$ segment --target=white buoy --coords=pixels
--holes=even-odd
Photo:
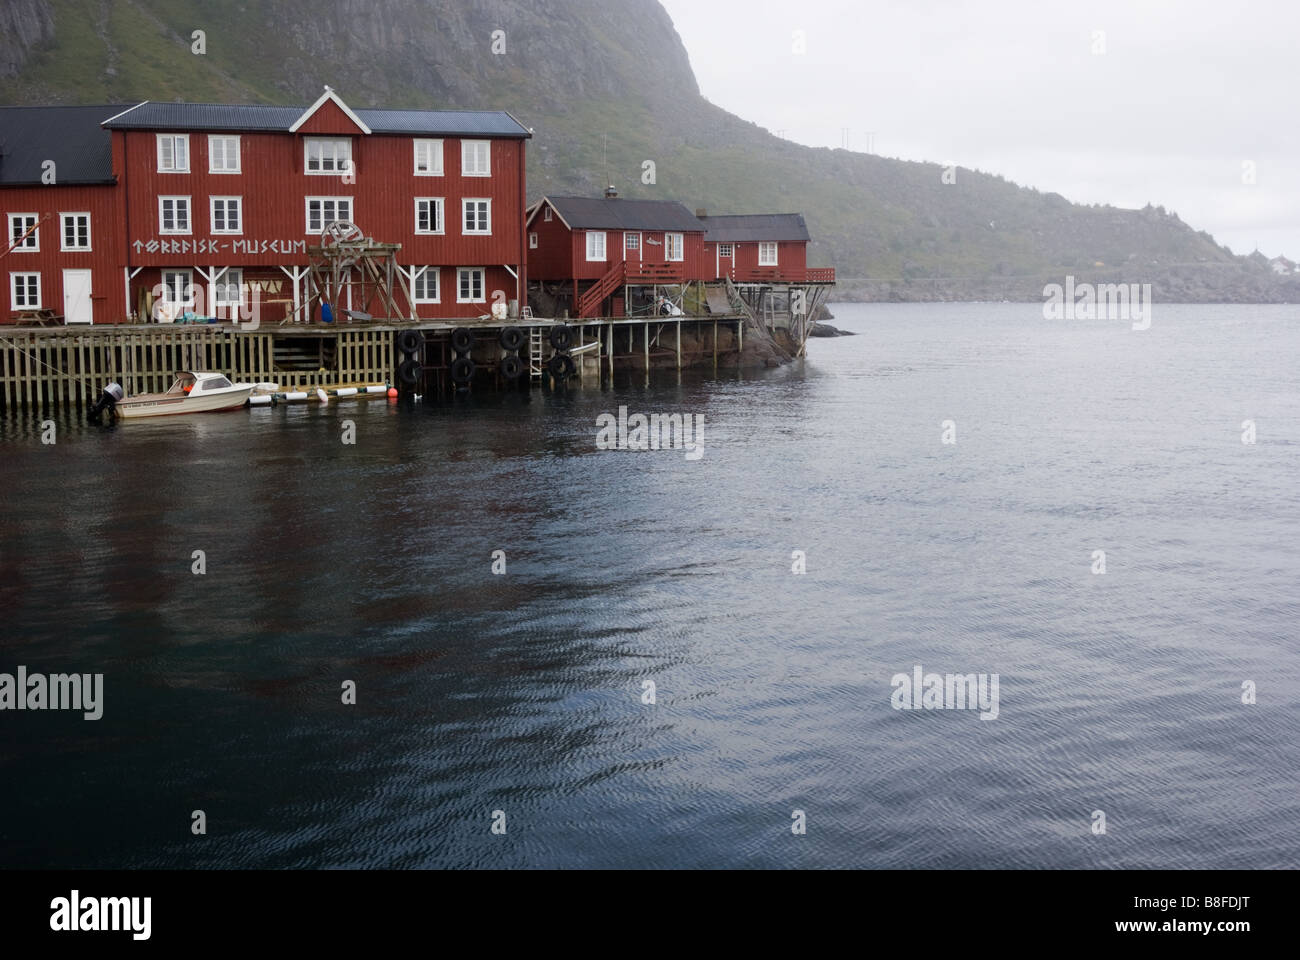
[[[385,385],[371,385],[364,388],[364,392],[367,394],[386,394],[389,388]]]
[[[317,388],[316,393],[318,400],[322,403],[328,403],[328,396],[325,391],[321,388]]]
[[[298,391],[296,392],[287,392],[280,395],[280,399],[286,402],[300,402],[308,400],[308,394],[305,392]]]
[[[250,406],[264,406],[271,405],[273,401],[273,397],[270,395],[251,395],[248,402]]]
[[[356,396],[359,392],[357,388],[339,388],[336,392],[336,396],[340,398]]]

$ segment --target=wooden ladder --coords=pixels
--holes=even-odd
[[[542,327],[534,326],[530,328],[529,345],[529,366],[530,380],[540,380],[544,372],[542,359],[544,341]]]

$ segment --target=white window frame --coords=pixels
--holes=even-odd
[[[544,214],[543,218],[545,222],[551,222],[553,219],[553,211],[549,204],[544,208]]]
[[[169,174],[188,174],[190,170],[190,151],[189,134],[159,133],[156,137],[157,172]],[[164,142],[170,142],[172,149],[172,166],[168,167],[164,165],[164,157],[163,146]],[[184,144],[185,163],[183,167],[176,164],[176,147],[177,143]]]
[[[209,134],[208,141],[209,174],[222,175],[242,173],[242,143],[239,135],[223,134]],[[215,157],[214,144],[223,141],[233,142],[234,156],[234,167],[218,167],[214,164]]]
[[[38,253],[40,249],[40,219],[38,213],[9,213],[8,218],[9,230],[6,247],[7,251],[17,253]],[[35,227],[21,245],[13,245],[16,239],[31,228],[34,223]],[[15,221],[21,221],[20,229],[15,230]]]
[[[350,175],[353,171],[352,141],[350,137],[306,137],[304,141],[304,173],[313,176],[329,176],[336,177]],[[321,168],[314,170],[310,169],[312,148],[318,144],[321,148],[318,159]],[[332,169],[324,169],[324,163],[328,160],[334,164]],[[325,149],[326,145],[333,148],[327,156]]]
[[[665,262],[684,262],[684,234],[679,232],[673,233],[667,232],[664,234],[665,256]],[[674,257],[672,253],[674,242],[676,246],[678,255]]]
[[[440,268],[435,266],[411,267],[411,290],[414,303],[419,304],[437,304],[441,302],[441,287]],[[425,296],[420,296],[417,292],[419,282],[423,279],[427,281],[431,272],[433,277],[435,293],[432,298],[427,296],[427,289]]]
[[[10,273],[11,306],[13,310],[39,310],[43,308],[41,273],[34,271],[16,271]],[[34,305],[18,303],[18,279],[35,277],[35,297],[36,301]],[[24,283],[23,295],[25,300],[29,284]]]
[[[537,232],[529,232],[529,249],[538,249],[539,245],[539,236]]]
[[[596,231],[588,230],[586,234],[586,262],[608,262],[607,232],[603,231]],[[599,246],[599,255],[595,255],[595,246]]]
[[[486,303],[486,269],[482,267],[461,267],[457,269],[456,282],[456,300],[457,304],[480,303]],[[463,298],[461,294],[461,280],[465,273],[478,273],[480,280],[482,294],[478,297]]]
[[[641,232],[624,232],[623,237],[624,255],[624,259],[629,259],[629,254],[633,251],[637,252],[639,260],[643,258],[642,246],[643,240]],[[636,246],[629,246],[629,241],[635,237]]]
[[[239,308],[244,306],[244,277],[242,268],[234,267],[228,267],[217,274],[213,282],[213,308]],[[237,285],[237,299],[232,301],[224,296],[232,282],[232,277],[238,278],[234,281]]]
[[[473,197],[462,199],[461,233],[465,236],[492,236],[492,202],[490,198]],[[476,204],[486,204],[486,229],[478,229],[470,230],[466,229],[466,218],[471,203]]]
[[[413,168],[415,176],[434,177],[444,177],[444,141],[440,139],[433,139],[415,138],[413,142]],[[420,155],[422,146],[430,151],[429,164],[430,169],[421,171],[420,166]]]
[[[193,231],[193,222],[192,197],[188,195],[159,195],[158,200],[158,234],[163,235],[190,235]],[[186,229],[166,229],[164,213],[165,201],[185,201]],[[179,209],[174,202],[173,207],[174,212],[173,221],[177,219],[175,214]]]
[[[775,242],[760,242],[758,245],[758,259],[757,264],[761,267],[774,267],[779,265],[779,245]],[[770,248],[771,260],[765,259],[765,252]]]
[[[304,198],[305,224],[305,233],[319,236],[327,224],[339,220],[353,220],[353,196],[309,196]],[[322,203],[320,226],[313,229],[311,223],[311,205],[314,200]],[[333,202],[335,215],[327,219],[324,214],[324,202]],[[338,205],[344,201],[347,205],[347,216],[342,217],[338,216]]]
[[[461,140],[461,172],[463,177],[491,177],[491,140]],[[479,162],[479,147],[482,149],[486,163],[481,168]],[[471,148],[474,152],[471,157]]]
[[[178,268],[164,267],[160,272],[159,281],[164,290],[164,297],[159,300],[171,306],[174,315],[187,309],[193,309],[197,303],[197,291],[193,281],[193,270],[188,268]],[[167,275],[180,275],[186,278],[181,292],[189,294],[178,301],[171,299],[169,295],[174,292],[174,288],[166,282]]]
[[[417,197],[414,201],[415,216],[414,223],[416,235],[445,235],[445,198],[439,197]],[[422,204],[430,204],[432,209],[437,208],[437,229],[421,229],[420,224],[420,208]]]
[[[734,243],[719,243],[718,248],[718,254],[720,258],[734,259]]]
[[[91,213],[82,211],[74,212],[60,212],[60,252],[90,252],[92,248],[91,221]],[[72,246],[67,245],[67,231],[68,221],[72,218],[85,218],[85,244]]]
[[[242,235],[244,223],[242,196],[210,196],[209,212],[210,216],[210,233],[217,235]],[[235,203],[238,220],[238,229],[231,229],[227,226],[218,230],[216,208],[218,201],[227,204],[231,202]],[[229,218],[229,207],[226,208],[225,218],[228,224]]]

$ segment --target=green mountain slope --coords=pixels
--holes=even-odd
[[[628,196],[678,199],[714,213],[803,211],[815,236],[811,262],[836,266],[841,277],[873,278],[860,293],[897,299],[1040,296],[1043,282],[1069,273],[1086,280],[1152,282],[1163,300],[1300,299],[1300,279],[1274,277],[1258,259],[1237,257],[1160,208],[1138,211],[1082,206],[975,171],[959,170],[954,184],[943,184],[939,166],[790,144],[702,99],[686,54],[667,14],[655,0],[310,0],[8,0],[0,16],[0,100],[11,103],[132,101],[140,98],[308,104],[328,82],[353,106],[506,108],[536,130],[530,161],[530,196],[551,192],[597,193],[611,180]],[[193,53],[195,30],[204,31],[205,52]],[[504,31],[504,54],[494,53],[494,31]],[[655,183],[642,183],[647,161],[654,163]]]

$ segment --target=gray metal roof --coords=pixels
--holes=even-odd
[[[250,132],[287,131],[304,112],[308,106],[239,105],[162,102],[144,102],[105,125],[111,129],[160,130],[221,130]],[[359,109],[353,112],[376,134],[441,135],[453,136],[468,135],[525,138],[530,136],[528,130],[506,111],[442,111]]]
[[[54,160],[55,185],[112,183],[111,134],[99,126],[103,120],[125,109],[129,105],[0,107],[0,185],[41,184],[44,161]]]
[[[653,230],[662,231],[701,232],[705,230],[705,225],[680,202],[578,197],[549,197],[543,198],[549,201],[571,229]]]
[[[756,214],[746,215],[708,216],[700,218],[707,227],[707,241],[739,243],[748,242],[809,242],[811,239],[802,214]]]

